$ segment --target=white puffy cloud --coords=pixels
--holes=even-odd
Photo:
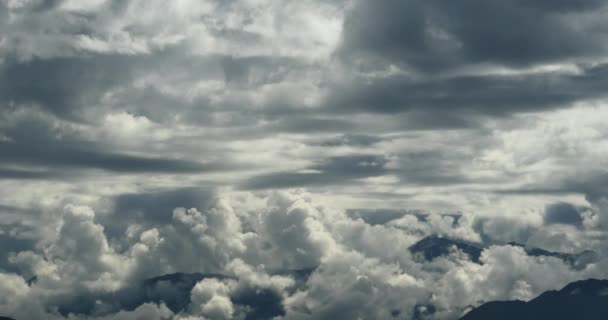
[[[22,299],[28,295],[30,289],[28,285],[24,279],[20,276],[16,274],[10,274],[0,273],[0,309],[9,314],[11,314],[18,310],[20,303],[23,303]]]
[[[426,290],[421,282],[407,272],[400,269],[397,263],[386,262],[373,258],[367,258],[359,252],[347,251],[332,255],[325,260],[310,278],[307,285],[307,290],[298,292],[286,300],[287,310],[286,319],[323,319],[335,317],[362,318],[390,318],[393,312],[402,313],[408,316],[417,301],[425,300]]]
[[[148,303],[146,303],[139,306],[135,309],[131,311],[120,311],[114,314],[108,316],[96,317],[90,317],[74,316],[68,317],[68,319],[105,320],[115,319],[118,320],[168,320],[173,319],[173,313],[163,304],[159,305]]]
[[[229,297],[230,289],[228,284],[216,279],[205,279],[196,284],[191,293],[192,308],[194,313],[200,314],[210,319],[231,319],[233,315],[234,311],[233,305]]]
[[[424,236],[437,233],[459,239],[482,242],[485,234],[497,233],[508,221],[497,224],[492,220],[481,220],[481,227],[473,215],[448,216],[431,213],[423,218],[408,214],[384,224],[370,225],[360,218],[349,216],[343,211],[316,204],[310,193],[298,192],[274,192],[266,195],[221,193],[207,208],[175,208],[170,223],[151,228],[127,228],[124,236],[133,239],[126,250],[116,251],[109,242],[91,207],[66,205],[53,233],[42,238],[34,250],[13,253],[11,260],[24,275],[2,274],[7,283],[5,305],[14,305],[14,311],[27,300],[36,299],[40,304],[23,315],[44,314],[46,309],[74,303],[77,296],[84,294],[100,300],[90,311],[71,311],[71,319],[107,317],[156,317],[163,320],[174,314],[163,305],[145,304],[131,311],[121,310],[119,305],[103,297],[151,277],[177,272],[201,272],[205,274],[224,274],[224,278],[205,278],[196,283],[189,294],[191,303],[177,318],[222,319],[238,318],[253,310],[247,294],[264,290],[273,294],[286,319],[319,319],[347,314],[351,317],[378,318],[425,316],[446,319],[456,316],[469,306],[496,299],[530,299],[546,290],[559,288],[571,281],[593,276],[602,277],[602,261],[577,270],[556,257],[529,257],[522,248],[506,245],[495,245],[484,250],[479,263],[475,263],[457,251],[429,262],[412,259],[407,248]],[[569,236],[582,241],[566,248],[584,248],[587,230],[567,225],[552,225],[550,229],[530,231],[527,244],[546,244],[552,239],[550,233],[570,230]],[[303,279],[289,272],[310,269],[310,277]],[[25,282],[25,275],[38,277],[30,286]],[[52,312],[47,316],[61,319],[60,313]]]

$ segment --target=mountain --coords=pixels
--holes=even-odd
[[[484,320],[488,319],[499,320],[511,320],[515,319],[522,320],[535,320],[540,319],[563,320],[583,319],[586,320],[603,320],[608,319],[608,280],[590,279],[571,283],[559,291],[547,291],[536,298],[528,302],[518,301],[498,301],[486,303],[464,315],[460,320]]]
[[[167,274],[135,282],[116,291],[102,293],[85,290],[80,292],[78,296],[71,299],[67,299],[58,306],[58,312],[66,318],[69,314],[82,315],[88,315],[103,305],[109,313],[113,310],[133,310],[144,303],[159,303],[164,302],[167,307],[175,313],[179,313],[187,308],[191,301],[190,295],[193,287],[203,279],[212,279],[225,280],[229,279],[238,280],[234,277],[220,274],[206,273],[179,273]],[[244,320],[272,319],[274,317],[284,315],[283,298],[279,293],[270,288],[241,288],[232,292],[230,298],[235,307],[245,312]],[[273,272],[273,275],[289,276],[295,280],[294,291],[299,290],[305,286],[309,277],[316,268],[292,270]]]
[[[556,252],[546,250],[539,248],[527,248],[522,244],[514,242],[510,242],[509,245],[521,247],[525,250],[528,255],[533,256],[542,256],[555,257],[563,260],[568,263],[576,269],[583,269],[587,264],[592,263],[598,261],[599,257],[594,251],[588,250],[575,254]]]
[[[8,317],[0,316],[0,320],[16,320]]]
[[[436,235],[431,235],[419,241],[410,247],[409,248],[410,252],[415,255],[421,256],[426,260],[430,261],[438,257],[447,255],[455,248],[460,250],[469,256],[472,261],[479,262],[480,255],[483,250],[481,247],[464,241],[448,238]]]
[[[409,247],[410,252],[415,256],[423,258],[428,261],[430,261],[441,256],[449,255],[455,248],[468,255],[471,260],[478,263],[482,252],[485,247],[481,245],[468,242],[463,240],[453,239],[437,235],[432,235],[426,237]],[[598,261],[598,255],[594,251],[586,250],[580,253],[573,254],[569,253],[554,252],[538,248],[527,248],[522,244],[511,242],[506,245],[516,246],[523,248],[528,255],[538,257],[542,256],[558,258],[569,264],[575,269],[583,269],[589,264]]]

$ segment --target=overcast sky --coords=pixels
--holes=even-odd
[[[529,258],[521,248],[504,245],[512,241],[549,250],[574,253],[592,249],[603,258],[608,252],[608,90],[608,2],[601,0],[131,0],[0,0],[0,314],[27,319],[220,319],[246,317],[234,302],[235,291],[255,288],[274,290],[285,310],[280,319],[390,319],[456,319],[469,307],[493,299],[528,299],[577,279],[606,276],[607,259],[582,270],[572,270],[560,260]],[[178,315],[162,304],[144,304],[133,310],[102,303],[88,312],[64,312],[85,291],[96,297],[141,280],[174,272],[222,273],[235,279],[200,282],[191,293],[192,304]],[[487,245],[482,265],[457,255],[427,265],[414,259],[406,248],[431,233]],[[316,267],[305,288],[294,289],[293,279],[274,273]],[[433,314],[418,309],[433,304]]]

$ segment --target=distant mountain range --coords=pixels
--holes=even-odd
[[[70,314],[85,315],[91,314],[99,304],[108,306],[109,310],[133,310],[144,303],[159,303],[164,302],[167,307],[175,313],[179,313],[187,308],[191,301],[190,295],[193,287],[200,281],[204,279],[213,279],[224,280],[237,278],[225,275],[209,273],[183,273],[179,272],[150,278],[134,283],[119,290],[105,294],[84,291],[72,299],[68,299],[58,307],[58,312],[65,317]],[[241,288],[231,294],[230,299],[237,309],[245,310],[246,315],[244,320],[270,319],[276,316],[284,315],[283,298],[280,294],[274,290],[266,288]],[[292,270],[271,273],[275,275],[290,276],[295,282],[294,291],[303,288],[306,284],[309,276],[314,272],[315,268]]]
[[[475,262],[479,262],[479,259],[484,248],[474,244],[460,240],[452,239],[436,235],[432,235],[427,237],[426,237],[409,247],[410,252],[415,256],[424,258],[425,260],[430,261],[436,258],[449,255],[455,249],[457,249],[468,255],[471,260]]]
[[[484,246],[461,240],[453,239],[436,235],[431,235],[417,242],[409,248],[410,252],[415,256],[430,261],[441,256],[445,256],[457,249],[468,255],[471,260],[478,263],[482,252],[485,248]],[[574,254],[548,251],[540,248],[527,248],[522,244],[511,242],[506,245],[516,246],[523,248],[529,256],[540,256],[555,257],[560,259],[567,263],[576,269],[582,269],[589,264],[598,261],[598,256],[595,252],[588,250]]]
[[[532,320],[548,319],[553,320],[604,320],[608,319],[608,280],[589,279],[571,283],[559,291],[547,291],[529,302],[517,301],[498,301],[485,303],[464,315],[460,320]]]
[[[463,316],[460,320],[576,320],[608,320],[608,280],[589,279],[571,283],[558,291],[547,291],[529,302],[519,301],[496,301],[486,303],[472,310]],[[177,284],[180,289],[171,293],[181,295],[182,298],[176,297],[179,303],[163,300],[175,313],[185,307],[183,299],[187,299],[189,304],[189,292],[196,282],[204,278],[217,277],[214,275],[175,273],[145,280],[143,286],[149,290],[163,283]],[[251,308],[245,319],[270,319],[278,315],[285,315],[279,299],[270,293],[254,292],[251,296],[233,297],[233,302],[237,305],[243,305]],[[154,298],[148,297],[147,302],[161,302]],[[0,316],[0,320],[16,320],[11,318]],[[422,319],[415,315],[414,319]]]
[[[200,281],[206,278],[210,278],[222,280],[227,279],[236,279],[236,278],[219,274],[185,273],[175,273],[148,279],[144,281],[141,287],[134,289],[141,295],[138,303],[145,302],[152,302],[157,303],[164,302],[175,314],[186,309],[190,303],[190,295],[193,287]],[[245,320],[272,319],[274,316],[284,315],[285,311],[283,307],[281,295],[270,289],[261,288],[250,290],[241,290],[229,297],[234,305],[243,307],[248,311]],[[289,273],[285,271],[285,275],[293,273],[293,277],[297,279],[302,274],[310,275],[313,271],[308,272],[304,270],[298,270]],[[132,309],[137,306],[131,306]]]
[[[556,320],[571,320],[575,319],[590,320],[608,320],[608,280],[589,279],[571,283],[558,291],[547,291],[529,302],[519,301],[498,301],[488,302],[472,310],[463,316],[460,320],[541,320],[545,319]],[[190,302],[190,292],[196,283],[206,278],[223,279],[234,279],[231,277],[218,274],[186,273],[175,273],[147,279],[135,286],[114,294],[113,298],[121,305],[120,309],[131,310],[145,302],[164,303],[174,312],[178,313],[186,308]],[[230,297],[236,307],[241,306],[247,310],[246,320],[268,319],[285,314],[282,303],[282,298],[270,289],[242,291]],[[286,272],[282,274],[292,276],[300,285],[304,285],[314,269],[307,269]],[[417,308],[413,319],[427,319]],[[424,308],[430,310],[431,315],[434,311],[434,307],[430,305]],[[11,318],[0,316],[0,320],[16,320]],[[87,301],[86,297],[78,302]]]

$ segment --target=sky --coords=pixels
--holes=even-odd
[[[179,0],[0,0],[0,314],[22,319],[251,319],[235,299],[241,293],[264,289],[274,294],[284,310],[275,319],[455,319],[482,301],[513,299],[527,300],[575,280],[608,277],[608,125],[608,2],[600,0]],[[163,303],[144,303],[128,308],[106,297],[144,279],[178,272],[227,275],[198,282],[191,293],[187,309],[175,313]],[[429,234],[477,243],[485,248],[479,264],[458,252],[427,262],[419,261],[407,248]],[[600,260],[578,271],[557,258],[532,257],[509,241],[566,254],[594,250]],[[315,269],[304,285],[299,284],[289,271]],[[85,292],[96,304],[84,312],[75,307]]]

